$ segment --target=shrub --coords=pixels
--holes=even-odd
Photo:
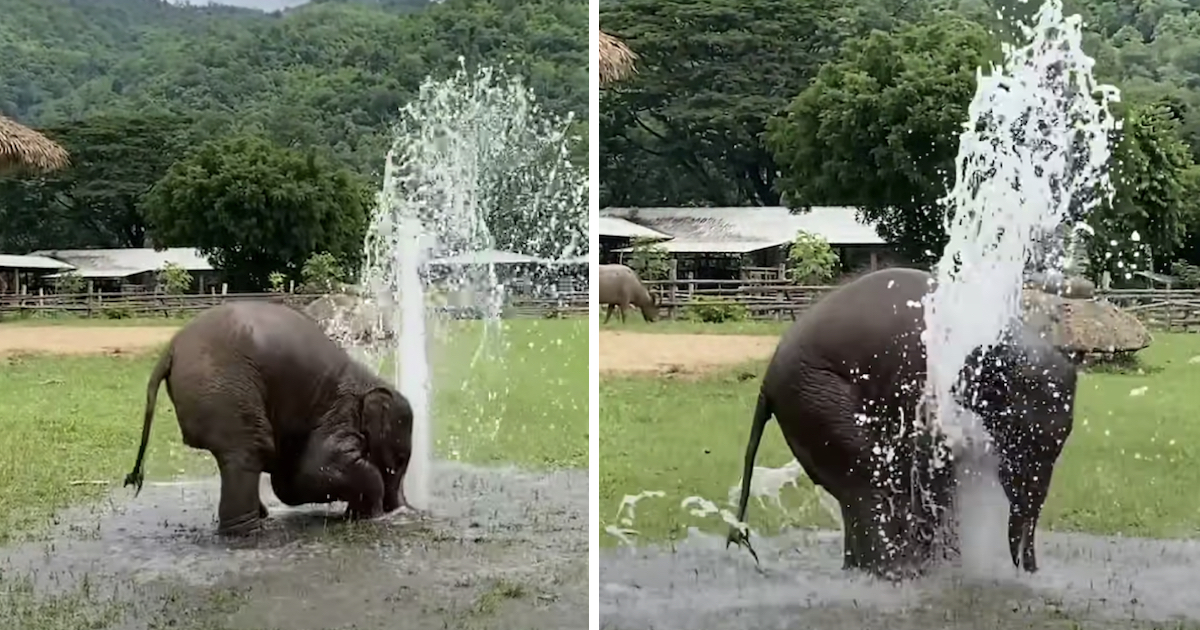
[[[718,323],[744,321],[748,315],[748,310],[746,306],[731,299],[715,297],[711,298],[697,298],[693,297],[684,310],[685,318],[692,321],[711,323]]]

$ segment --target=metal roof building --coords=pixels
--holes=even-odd
[[[855,208],[840,206],[813,207],[809,212],[795,213],[784,207],[648,208],[608,208],[601,211],[602,218],[618,219],[672,238],[656,245],[671,253],[711,253],[732,254],[747,253],[792,242],[800,229],[819,236],[834,246],[861,245],[884,245],[885,241],[877,233],[874,226],[859,219]]]
[[[210,271],[214,268],[195,248],[169,248],[162,251],[156,251],[151,248],[128,248],[119,249],[38,250],[29,255],[48,257],[67,263],[74,268],[75,273],[84,278],[103,279],[123,278],[160,269],[168,263],[173,263],[190,272]]]

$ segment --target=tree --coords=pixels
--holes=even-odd
[[[945,245],[944,212],[939,202],[952,183],[959,134],[975,89],[975,72],[999,51],[989,33],[977,23],[944,14],[928,23],[905,27],[894,33],[877,32],[848,46],[844,57],[823,67],[814,81],[788,107],[785,115],[770,121],[765,140],[781,170],[778,186],[792,207],[800,211],[813,205],[845,205],[858,207],[866,220],[878,223],[880,234],[914,261],[928,261],[937,256]]]
[[[176,264],[168,262],[157,272],[157,282],[160,289],[165,293],[169,295],[182,295],[191,287],[193,280],[193,276],[187,270]]]
[[[669,252],[654,239],[643,237],[635,237],[632,241],[630,254],[628,262],[628,266],[635,271],[641,280],[660,280],[667,279],[671,268]]]
[[[1189,148],[1178,135],[1179,124],[1169,104],[1156,104],[1131,107],[1126,113],[1113,154],[1112,178],[1114,193],[1112,201],[1099,206],[1087,220],[1094,233],[1088,240],[1089,271],[1094,276],[1106,271],[1117,275],[1116,264],[1135,265],[1145,270],[1150,261],[1139,261],[1141,252],[1148,250],[1158,271],[1167,271],[1189,228],[1196,226],[1197,212],[1195,199],[1200,190],[1196,185],[1197,168],[1193,163]]]
[[[622,38],[639,56],[636,74],[604,91],[601,117],[601,180],[604,184],[602,204],[635,205],[777,205],[780,199],[774,186],[776,164],[760,139],[769,118],[785,109],[789,98],[801,91],[857,24],[850,17],[856,4],[843,0],[627,0],[604,7],[603,26]]]
[[[38,179],[0,179],[0,214],[7,228],[0,240],[0,249],[18,251],[41,249],[95,247],[141,247],[145,245],[146,222],[139,205],[142,197],[164,175],[171,164],[184,153],[191,120],[174,116],[146,116],[119,113],[105,115],[44,129],[44,133],[66,147],[71,153],[70,167]]]
[[[369,209],[373,206],[374,192],[349,171],[334,166],[314,153],[278,147],[265,139],[251,136],[238,136],[206,143],[187,159],[175,164],[146,197],[144,207],[157,242],[164,246],[196,246],[235,286],[257,289],[267,286],[269,273],[281,270],[295,278],[304,262],[317,252],[329,252],[343,269],[356,270],[361,260]]]
[[[788,251],[787,265],[793,282],[804,285],[813,285],[830,281],[839,266],[838,256],[826,240],[818,235],[799,230]]]
[[[305,262],[301,270],[301,274],[303,285],[303,291],[309,293],[328,293],[333,292],[337,284],[343,280],[343,274],[336,258],[328,252],[323,251],[312,255]],[[274,288],[275,283],[268,278]]]

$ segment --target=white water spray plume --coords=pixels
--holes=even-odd
[[[442,311],[483,320],[483,338],[471,362],[499,343],[505,289],[495,261],[497,250],[554,261],[588,253],[587,176],[570,159],[572,116],[560,117],[542,111],[524,82],[487,67],[470,74],[461,58],[458,71],[445,80],[425,79],[416,98],[401,110],[385,165],[384,182],[367,233],[362,283],[375,302],[377,340],[398,334],[397,346],[363,349],[377,370],[391,357],[399,391],[409,399],[414,415],[413,450],[405,480],[405,495],[415,508],[428,507],[429,472],[432,455],[430,341],[426,326],[434,292],[451,302]],[[490,410],[497,423],[505,406],[505,392],[489,392]]]
[[[1062,224],[1081,220],[1097,205],[1112,196],[1108,173],[1110,135],[1119,127],[1108,106],[1120,98],[1116,87],[1098,84],[1092,75],[1094,60],[1082,51],[1081,16],[1064,17],[1061,0],[1047,0],[1033,18],[1033,26],[1020,25],[1028,43],[1021,47],[1005,45],[1002,65],[989,73],[977,72],[977,92],[969,107],[969,119],[961,136],[954,186],[946,198],[948,243],[936,268],[937,287],[925,300],[928,394],[926,410],[952,441],[985,439],[973,415],[962,410],[951,397],[960,373],[973,350],[994,346],[1019,317],[1021,291],[1027,266],[1046,270],[1062,263],[1053,253],[1061,250]]]

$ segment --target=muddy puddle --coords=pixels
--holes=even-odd
[[[0,628],[148,630],[165,627],[186,630],[306,630],[424,628],[586,629],[588,617],[587,476],[582,470],[529,473],[438,462],[433,473],[432,518],[395,518],[351,525],[340,521],[342,505],[290,509],[280,505],[265,483],[262,496],[273,514],[262,534],[233,544],[214,535],[217,480],[148,484],[136,500],[130,492],[116,492],[103,504],[64,512],[48,539],[0,550]]]
[[[656,546],[611,549],[602,553],[600,572],[601,627],[609,630],[778,629],[829,630],[851,628],[888,630],[929,629],[1055,629],[1200,628],[1200,590],[1195,587],[1200,565],[1200,544],[1188,542],[1039,533],[1039,574],[1017,575],[1000,546],[986,551],[988,563],[971,568],[945,567],[918,581],[892,585],[841,571],[841,532],[792,533],[753,541],[762,561],[761,570],[744,550],[726,549],[724,537],[695,532],[672,548]]]

